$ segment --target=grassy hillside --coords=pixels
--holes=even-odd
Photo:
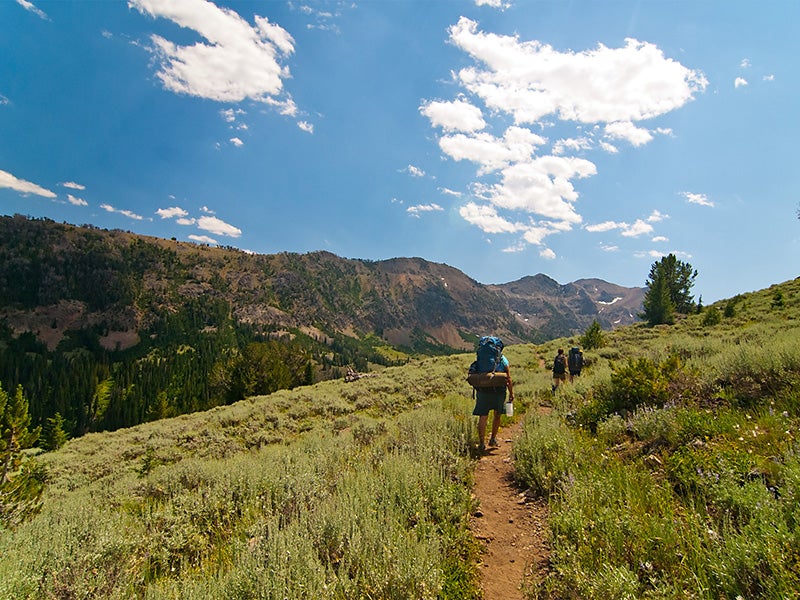
[[[13,530],[0,531],[0,598],[476,598],[476,545],[467,528],[475,436],[471,394],[463,379],[471,354],[435,358],[391,368],[351,383],[329,382],[255,398],[208,411],[72,440],[59,451],[38,456],[51,477],[39,515]],[[792,598],[800,587],[800,366],[800,281],[793,281],[712,307],[671,327],[632,326],[605,333],[605,346],[584,352],[588,363],[580,379],[551,396],[548,366],[558,346],[570,347],[577,339],[508,347],[524,434],[514,448],[519,480],[549,500],[552,571],[542,580],[529,582],[529,595],[541,598]]]

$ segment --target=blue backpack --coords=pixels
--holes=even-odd
[[[475,365],[475,372],[482,373],[493,372],[502,366],[501,358],[504,345],[500,338],[493,336],[485,336],[479,339],[477,350],[477,359]]]

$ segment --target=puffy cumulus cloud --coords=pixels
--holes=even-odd
[[[433,126],[440,127],[445,131],[472,132],[479,131],[487,127],[480,108],[464,100],[457,100],[452,102],[442,101],[433,101],[425,103],[419,109],[422,114],[428,118]]]
[[[216,235],[221,235],[231,237],[241,237],[242,231],[236,227],[227,223],[216,217],[208,216],[204,216],[197,219],[197,224],[198,228]]]
[[[303,131],[307,133],[313,134],[314,132],[314,126],[313,124],[306,121],[300,120],[297,124],[299,128]]]
[[[244,143],[240,138],[236,137],[229,138],[229,142],[233,145],[237,147],[241,147],[245,144]]]
[[[625,140],[636,147],[641,146],[651,141],[653,137],[649,130],[635,126],[631,121],[619,121],[607,124],[605,128],[605,135],[609,138],[615,140]]]
[[[162,208],[156,210],[156,214],[163,219],[176,218],[180,218],[188,216],[189,212],[180,207],[174,206],[176,207]]]
[[[461,83],[493,109],[511,114],[517,123],[535,123],[547,115],[585,123],[635,121],[656,117],[683,106],[709,84],[702,72],[689,69],[669,58],[655,45],[629,38],[622,48],[609,48],[601,44],[595,49],[582,52],[559,52],[549,45],[536,41],[521,41],[515,37],[482,32],[475,21],[463,17],[449,31],[451,41],[484,66],[463,68],[457,75]]]
[[[596,172],[596,166],[588,160],[570,157],[545,156],[531,161],[513,164],[502,171],[500,183],[485,188],[484,197],[497,207],[515,211],[522,211],[558,221],[577,224],[583,220],[575,210],[573,204],[579,197],[571,182],[572,177],[588,177]]]
[[[263,17],[256,15],[252,26],[231,9],[217,6],[207,0],[129,0],[129,6],[154,18],[165,18],[200,35],[205,41],[183,46],[155,34],[150,37],[158,64],[157,76],[168,91],[223,102],[239,102],[245,99],[277,104],[285,109],[293,104],[275,98],[284,94],[283,81],[291,75],[288,68],[279,61],[294,52],[294,40],[287,31]],[[231,118],[226,112],[223,118]]]
[[[745,79],[741,77],[736,77],[734,81],[734,87],[737,89],[748,85],[748,81]]]
[[[479,174],[492,172],[514,163],[530,160],[537,146],[544,144],[545,140],[540,136],[527,129],[518,127],[509,127],[502,138],[498,138],[488,133],[481,133],[470,135],[460,133],[442,136],[439,141],[440,147],[445,154],[458,161],[466,160],[479,164]]]
[[[649,234],[653,232],[653,227],[648,223],[638,218],[633,224],[623,227],[622,235],[628,237],[638,237],[645,234]]]
[[[518,236],[518,242],[507,246],[517,252],[520,244],[542,245],[547,236],[565,232],[584,222],[579,211],[577,181],[598,174],[595,163],[583,157],[594,150],[615,154],[622,142],[637,148],[648,144],[656,135],[673,136],[670,128],[649,129],[639,124],[684,106],[707,88],[708,82],[702,71],[690,69],[669,58],[654,44],[628,38],[617,48],[600,45],[584,51],[562,51],[536,40],[526,41],[511,35],[501,35],[481,30],[476,22],[464,16],[449,29],[449,41],[474,61],[452,75],[460,89],[455,99],[423,102],[419,109],[439,132],[437,141],[444,156],[457,161],[469,161],[477,165],[477,180],[471,183],[472,197],[459,211],[460,216],[489,234],[510,234]],[[664,217],[655,212],[650,217],[631,223],[611,221],[585,227],[589,231],[615,231],[632,238],[653,233],[653,224]],[[538,133],[557,125],[560,135],[551,141]],[[527,222],[519,223],[519,212],[526,216]]]
[[[408,214],[412,216],[420,219],[420,213],[429,212],[439,212],[445,210],[441,206],[435,203],[429,204],[422,204],[408,207],[406,210]]]
[[[33,194],[47,198],[57,198],[55,193],[37,184],[18,178],[6,171],[0,170],[0,188],[8,188],[24,194]]]
[[[474,202],[470,202],[460,208],[459,213],[467,222],[477,226],[483,231],[487,233],[514,233],[524,230],[525,226],[517,223],[513,223],[498,215],[496,210],[493,206],[485,205],[481,205]]]
[[[552,260],[556,258],[556,255],[554,251],[549,248],[544,248],[539,252],[539,256],[543,258],[548,260]]]

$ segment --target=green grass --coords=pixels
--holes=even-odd
[[[35,457],[50,475],[39,515],[12,530],[0,530],[0,598],[293,599],[480,599],[477,564],[480,547],[468,529],[476,438],[471,393],[465,379],[470,353],[414,361],[350,383],[331,381],[110,433],[94,433],[68,442],[62,449]],[[702,314],[689,316],[671,327],[632,326],[604,333],[606,346],[585,352],[587,366],[580,378],[551,395],[549,365],[558,347],[574,346],[578,338],[507,347],[517,397],[515,419],[523,419],[523,432],[513,449],[518,481],[549,502],[550,570],[525,586],[530,598],[618,599],[623,598],[799,598],[800,585],[800,291],[800,281],[738,297],[732,314],[710,326]],[[774,305],[775,291],[781,291],[782,305]]]
[[[550,501],[551,571],[528,584],[528,597],[604,599],[629,598],[800,598],[800,365],[800,280],[780,285],[783,306],[773,306],[775,288],[738,297],[733,317],[723,317],[717,326],[703,325],[703,315],[692,315],[672,327],[647,328],[637,325],[605,334],[607,346],[585,354],[591,363],[578,383],[560,390],[547,417],[529,415],[515,452],[518,478]]]

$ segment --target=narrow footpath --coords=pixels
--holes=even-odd
[[[511,453],[514,440],[521,430],[521,423],[517,422],[500,429],[498,437],[499,447],[487,449],[487,453],[480,458],[475,470],[474,494],[478,502],[478,508],[471,518],[471,529],[484,548],[479,566],[484,600],[524,600],[523,584],[534,573],[543,573],[547,569],[549,553],[546,543],[546,529],[547,507],[543,500],[533,498],[516,484]]]

